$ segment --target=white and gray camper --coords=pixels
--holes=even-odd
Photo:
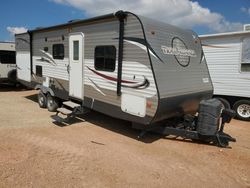
[[[225,33],[205,35],[200,36],[211,77],[214,88],[214,97],[219,98],[223,102],[225,107],[230,107],[235,110],[239,119],[244,120],[250,121],[250,29],[244,31]]]
[[[15,82],[16,80],[16,69],[15,50],[15,43],[13,42],[0,42],[0,83],[7,82]]]
[[[187,138],[208,140],[221,146],[227,146],[229,141],[236,140],[223,132],[224,123],[229,122],[234,113],[230,111],[221,111],[221,103],[215,100],[207,100],[212,97],[213,89],[206,63],[203,55],[200,40],[195,32],[182,30],[176,27],[127,12],[119,11],[114,14],[110,14],[85,20],[72,21],[65,24],[44,28],[40,28],[16,35],[16,48],[17,52],[18,79],[24,84],[38,90],[38,102],[40,107],[44,107],[51,111],[57,110],[56,121],[64,122],[77,114],[82,113],[87,109],[94,110],[118,118],[133,122],[134,127],[145,131],[154,130],[166,134],[173,134]],[[219,122],[219,118],[223,118],[221,126]],[[166,126],[166,121],[170,121],[173,122]],[[63,119],[60,114],[66,115]],[[199,116],[194,115],[199,111]]]

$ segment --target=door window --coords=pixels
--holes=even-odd
[[[73,41],[73,60],[76,60],[74,61],[79,60],[79,41],[77,40],[75,41]]]

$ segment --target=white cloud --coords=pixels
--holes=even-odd
[[[242,30],[242,24],[227,21],[220,13],[212,12],[207,8],[202,7],[198,2],[194,2],[190,0],[156,0],[158,1],[150,0],[99,0],[49,0],[56,3],[63,4],[74,7],[81,10],[88,16],[94,16],[114,12],[121,9],[126,10],[133,12],[137,14],[146,16],[179,26],[188,28],[192,28],[194,26],[205,26],[211,30],[217,32],[233,31],[238,30]]]
[[[250,15],[250,6],[249,8],[243,7],[241,7],[241,11],[249,15]]]
[[[23,33],[27,31],[27,28],[23,27],[9,27],[11,26],[7,27],[7,29],[13,37],[14,33],[15,34]]]

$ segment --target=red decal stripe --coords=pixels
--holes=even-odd
[[[109,80],[117,82],[117,78],[116,78],[103,74],[92,69],[87,66],[87,68],[93,72],[94,73],[108,80]],[[120,81],[123,83],[130,83],[134,84],[138,82],[129,81],[125,80]]]

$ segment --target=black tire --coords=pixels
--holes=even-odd
[[[242,120],[246,121],[250,121],[250,100],[238,100],[240,101],[236,101],[233,106],[233,109],[236,113],[236,118]]]
[[[45,94],[40,90],[39,91],[39,92],[37,96],[38,103],[40,108],[46,108],[47,106],[47,99]]]
[[[57,98],[52,96],[49,94],[47,94],[47,107],[48,111],[53,112],[55,112],[59,106],[59,102]]]
[[[221,102],[223,106],[222,105],[222,109],[231,109],[230,104],[226,99],[218,97],[219,98],[215,98],[217,99]]]

